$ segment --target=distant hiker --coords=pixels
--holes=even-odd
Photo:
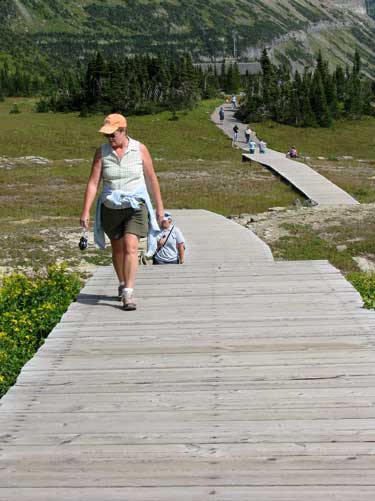
[[[249,143],[249,152],[250,154],[254,154],[255,152],[256,143],[252,140],[250,140]]]
[[[98,199],[95,221],[95,241],[101,248],[105,247],[104,231],[110,240],[112,251],[112,260],[119,281],[118,290],[118,297],[123,303],[124,310],[136,310],[136,305],[133,294],[133,290],[138,266],[138,248],[139,238],[149,235],[150,243],[154,243],[154,247],[149,245],[149,252],[153,253],[156,249],[156,235],[160,232],[159,223],[161,226],[164,215],[164,209],[158,181],[150,154],[144,145],[129,137],[127,133],[127,119],[121,114],[110,114],[105,119],[104,124],[99,131],[108,141],[96,150],[85,194],[83,207],[80,219],[80,225],[87,230],[89,226],[90,214],[90,208],[96,196],[101,180],[103,184],[103,190]],[[148,188],[151,192],[156,206],[156,219],[149,196]]]
[[[265,154],[266,152],[267,143],[260,139],[259,142],[259,153],[261,154]]]
[[[288,157],[286,158],[298,158],[298,152],[295,146],[292,146],[288,152],[286,156]]]
[[[225,114],[224,116],[224,111],[223,107],[220,107],[219,114],[220,123],[221,122],[223,122],[224,118]]]
[[[235,110],[237,107],[237,100],[235,95],[232,95],[231,100],[232,110]]]
[[[246,129],[244,135],[245,133],[245,141],[247,145],[249,143],[252,131],[249,126]]]
[[[233,145],[238,139],[238,133],[239,129],[237,123],[235,126],[234,124],[233,131]]]

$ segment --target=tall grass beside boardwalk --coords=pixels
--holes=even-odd
[[[268,122],[251,124],[258,136],[264,138],[267,142],[268,146],[275,150],[287,152],[291,146],[296,146],[302,156],[321,156],[332,158],[346,156],[352,156],[361,159],[366,159],[375,160],[375,142],[374,138],[375,122],[375,117],[365,117],[357,121],[339,120],[335,121],[331,128],[300,128]]]

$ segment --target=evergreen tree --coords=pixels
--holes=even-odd
[[[239,92],[241,84],[241,78],[238,66],[237,64],[232,65],[231,63],[226,73],[225,84],[224,89],[226,93],[231,94],[236,94]]]
[[[326,83],[325,87],[326,97],[327,102],[330,112],[331,116],[338,119],[339,113],[339,108],[337,96],[337,88],[335,80],[335,75],[328,74],[326,78]]]
[[[228,94],[232,94],[236,92],[233,87],[233,67],[231,63],[226,73],[224,85],[224,92]]]
[[[86,101],[89,106],[100,103],[102,99],[102,93],[104,82],[106,75],[106,64],[102,55],[99,51],[93,60],[89,62],[86,75]]]
[[[375,114],[375,109],[373,105],[372,104],[374,100],[374,95],[372,91],[372,83],[374,83],[367,80],[363,82],[362,83],[361,89],[362,107],[362,113],[367,115],[374,116]]]
[[[291,100],[293,92],[293,87],[291,82],[291,78],[289,70],[286,66],[284,66],[277,69],[275,76],[274,94],[273,98],[274,98],[271,108],[271,116],[273,120],[283,123],[287,123],[290,121],[291,107]]]
[[[237,94],[239,91],[241,87],[241,77],[238,65],[236,62],[233,66],[233,69],[232,82],[233,89],[232,93]]]
[[[360,55],[358,49],[356,49],[355,52],[354,56],[353,71],[353,75],[359,77],[361,70],[361,65],[362,67]]]
[[[303,98],[302,105],[302,109],[301,113],[302,117],[301,124],[304,127],[318,127],[318,123],[312,108],[311,101],[309,95],[310,94],[305,94]]]
[[[220,84],[220,88],[224,90],[225,89],[226,81],[226,68],[224,60],[221,65],[220,77],[219,78]]]
[[[289,103],[289,107],[287,119],[287,123],[296,126],[301,126],[303,123],[302,107],[303,95],[302,89],[303,85],[301,77],[298,71],[295,72],[294,80],[291,86]]]
[[[346,88],[347,88],[345,103],[345,111],[348,117],[353,120],[358,119],[362,116],[363,108],[361,82],[359,76],[353,73],[349,79],[348,79]]]
[[[275,94],[275,78],[273,66],[268,56],[267,50],[264,48],[260,61],[262,72],[262,82],[263,100],[265,105],[267,106],[273,101]]]
[[[346,116],[353,118],[359,118],[363,113],[372,114],[374,109],[375,85],[364,78],[360,73],[361,63],[358,51],[355,53],[353,69],[337,67],[333,73],[329,72],[328,62],[324,60],[320,52],[317,57],[315,70],[312,74],[306,68],[302,77],[297,71],[291,80],[289,69],[285,67],[276,68],[271,62],[265,49],[261,58],[261,77],[246,76],[246,98],[236,116],[240,117],[250,117],[254,121],[268,117],[280,123],[287,123],[299,126],[312,126],[331,127],[332,119],[342,117],[345,110]]]
[[[315,70],[313,78],[310,93],[311,106],[315,116],[318,123],[321,127],[330,127],[332,124],[332,117],[330,111],[328,107],[325,93],[322,80],[321,73],[319,70]]]
[[[345,74],[342,68],[343,67],[337,66],[334,75],[334,82],[335,80],[337,98],[339,102],[343,102],[344,100],[345,95],[346,79]]]
[[[204,99],[216,97],[218,96],[220,85],[219,87],[219,82],[217,74],[215,70],[210,65],[206,71],[199,70],[198,75],[200,83],[201,94]]]
[[[125,80],[124,70],[121,64],[116,61],[110,61],[107,67],[107,72],[108,76],[107,85],[104,86],[102,97],[103,101],[108,103],[108,105],[111,109],[111,111],[115,110],[124,112],[128,108],[129,100],[129,96],[127,92],[127,83]]]

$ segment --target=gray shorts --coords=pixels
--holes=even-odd
[[[148,212],[145,204],[143,201],[139,203],[139,209],[132,209],[134,208],[115,209],[109,208],[102,204],[101,209],[101,220],[104,231],[111,240],[117,240],[122,238],[125,233],[130,233],[142,238],[147,236],[148,232]]]

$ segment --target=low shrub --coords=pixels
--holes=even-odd
[[[14,273],[3,278],[0,290],[0,397],[13,385],[22,367],[34,354],[40,346],[79,292],[81,285],[80,279],[77,275],[67,272],[65,266],[50,266],[45,274],[39,273],[31,277],[21,273]]]
[[[17,104],[13,104],[13,105],[10,111],[8,112],[11,114],[20,114],[21,112],[21,110],[20,110],[18,105]]]
[[[375,273],[354,272],[347,275],[347,279],[351,282],[361,295],[364,302],[365,308],[370,309],[375,309]]]

